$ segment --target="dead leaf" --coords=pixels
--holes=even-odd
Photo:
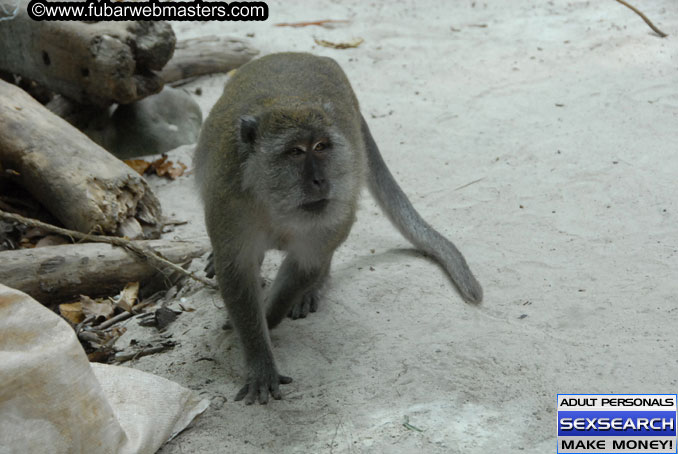
[[[85,295],[80,295],[80,301],[83,313],[86,317],[93,316],[95,321],[101,321],[109,319],[113,315],[115,307],[113,303],[108,300],[103,300],[99,299],[95,300]]]
[[[166,176],[173,180],[183,175],[188,166],[180,162],[175,163],[172,161],[168,161],[168,155],[164,154],[161,157],[151,162],[141,159],[125,160],[124,162],[138,173],[142,175],[155,172],[158,176]]]
[[[360,38],[355,38],[349,42],[336,43],[316,38],[313,40],[319,45],[325,47],[337,49],[341,49],[356,48],[364,42],[364,39]]]
[[[133,159],[131,160],[124,160],[125,163],[141,175],[143,175],[151,165],[151,163],[145,160],[141,159]]]
[[[116,301],[117,306],[126,311],[131,312],[133,307],[137,301],[139,289],[139,282],[131,282],[126,285],[119,295],[118,299]]]
[[[175,179],[184,174],[187,167],[186,165],[180,162],[175,165],[173,161],[168,161],[168,156],[164,153],[162,157],[156,160],[151,163],[151,167],[155,172],[159,176],[167,176],[171,179]]]
[[[59,311],[62,317],[66,319],[74,325],[76,325],[83,321],[85,317],[82,311],[81,302],[75,302],[73,303],[65,303],[59,305]]]
[[[177,162],[177,165],[168,169],[167,174],[173,180],[183,175],[187,167],[186,165],[180,162]]]
[[[151,161],[151,166],[156,169],[161,166],[162,166],[164,162],[168,159],[168,155],[166,154],[162,154],[161,157],[152,162]]]
[[[157,166],[154,162],[153,168],[155,172],[158,176],[162,176],[166,175],[169,171],[169,170],[172,165],[172,161],[165,161],[163,162],[157,164]]]

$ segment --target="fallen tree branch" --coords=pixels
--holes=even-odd
[[[103,257],[100,261],[109,267],[116,262],[121,264],[121,276],[108,276],[109,280],[114,279],[118,286],[120,281],[124,283],[142,279],[135,279],[134,274],[142,273],[148,277],[154,271],[147,268],[143,272],[132,267],[130,262],[135,262],[138,269],[138,261],[125,261],[122,257],[105,256],[104,251],[89,251],[84,248],[80,258],[73,249],[73,244],[32,249],[27,249],[2,252],[3,261],[0,265],[0,282],[26,292],[38,300],[47,298],[52,299],[54,295],[88,293],[79,287],[76,292],[71,288],[89,279],[100,289],[104,286],[101,276],[87,278],[75,275],[69,277],[75,281],[64,289],[51,288],[60,282],[52,284],[39,283],[36,288],[35,279],[50,279],[49,273],[62,266],[69,260],[76,266],[78,262],[84,262],[82,272],[96,275],[105,272],[111,274],[109,269],[92,269],[93,265],[89,263],[89,254],[96,260],[97,255]],[[169,269],[189,277],[211,288],[216,288],[215,284],[189,271],[161,256],[154,250],[155,244],[163,246],[168,249],[181,243],[164,240],[146,241],[134,241],[119,237],[87,234],[59,227],[15,214],[8,213],[0,210],[0,219],[19,222],[26,225],[40,228],[75,239],[108,244],[123,248],[150,262],[153,268],[159,270]],[[209,248],[206,243],[198,246],[194,243],[188,258],[204,254]],[[186,260],[186,247],[178,252],[174,251],[175,260],[180,262]],[[19,263],[25,269],[18,269]],[[81,243],[80,247],[89,246]],[[66,252],[70,250],[70,257]],[[129,269],[122,269],[125,265]],[[182,244],[191,244],[189,241]],[[28,263],[31,258],[33,263]]]
[[[171,58],[175,42],[175,36],[170,25],[162,21],[100,21],[94,22],[72,21],[34,21],[27,14],[28,0],[0,0],[0,8],[10,9],[19,1],[18,14],[10,20],[3,20],[0,29],[0,70],[11,72],[33,80],[53,91],[81,103],[106,106],[112,103],[129,103],[161,90],[164,82],[153,72],[160,70]]]
[[[251,47],[247,41],[235,38],[211,36],[196,38],[177,42],[173,58],[167,63],[160,73],[161,78],[167,84],[213,73],[226,73],[246,63],[260,52]]]
[[[643,13],[633,6],[623,0],[615,0],[619,3],[627,7],[640,16],[651,29],[658,35],[662,38],[667,37],[668,35],[656,27]]]
[[[95,143],[84,134],[43,106],[18,87],[0,80],[0,165],[13,180],[27,190],[51,212],[66,227],[83,232],[97,232],[129,236],[133,238],[143,236],[143,226],[157,226],[161,217],[160,203],[143,177]]]

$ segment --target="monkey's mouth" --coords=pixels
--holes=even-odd
[[[301,205],[301,209],[308,212],[319,212],[323,210],[329,203],[329,199],[321,199],[316,201],[306,203]]]

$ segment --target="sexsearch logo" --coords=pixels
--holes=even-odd
[[[677,404],[678,396],[674,394],[590,394],[558,394],[557,399],[557,453],[594,453],[599,454],[622,453],[678,453],[677,438]]]

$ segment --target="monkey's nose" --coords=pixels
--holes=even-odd
[[[316,187],[317,188],[321,188],[326,184],[326,180],[324,178],[320,178],[316,177],[318,178],[314,178],[312,182]]]
[[[312,180],[313,189],[319,194],[323,196],[327,194],[329,190],[329,185],[326,179],[321,177],[317,177]]]

